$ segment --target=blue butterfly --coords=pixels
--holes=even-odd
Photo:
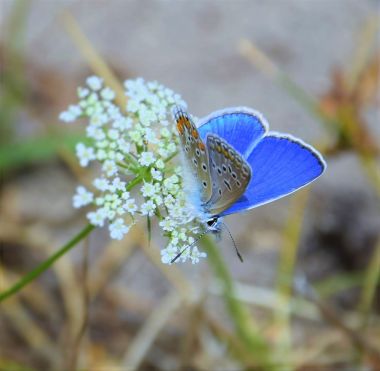
[[[257,111],[244,107],[233,107],[214,112],[199,121],[197,127],[190,115],[181,107],[175,106],[172,111],[179,135],[183,151],[185,167],[190,169],[185,178],[186,192],[200,220],[206,224],[208,229],[216,231],[220,230],[219,223],[221,217],[231,214],[246,211],[273,201],[290,194],[312,182],[322,174],[326,168],[326,164],[320,153],[311,146],[290,135],[270,131],[266,119]]]

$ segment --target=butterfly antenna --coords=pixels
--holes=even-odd
[[[238,249],[236,244],[228,227],[224,222],[220,222],[226,227],[226,229],[228,232],[233,243],[236,253],[239,258],[242,263],[243,261],[243,259]]]
[[[210,232],[210,231],[208,228],[205,232],[201,233],[197,239],[192,243],[183,248],[171,261],[170,263],[173,264],[187,249],[192,247],[195,244],[206,234]]]

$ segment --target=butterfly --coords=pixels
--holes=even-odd
[[[219,232],[221,218],[227,215],[246,211],[273,201],[290,194],[312,182],[322,174],[326,168],[326,164],[320,153],[310,145],[288,134],[270,132],[268,123],[261,113],[246,107],[233,107],[214,112],[202,119],[195,125],[194,121],[182,106],[173,106],[172,114],[179,135],[185,170],[184,182],[189,202],[193,207],[200,221],[206,225],[208,230]]]

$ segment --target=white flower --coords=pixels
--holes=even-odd
[[[157,183],[154,184],[150,183],[144,183],[144,184],[141,188],[142,195],[145,197],[153,197],[159,190],[159,184]]]
[[[75,208],[79,208],[83,206],[85,206],[89,204],[93,201],[93,195],[91,192],[87,191],[85,187],[81,186],[78,186],[76,190],[77,192],[73,197],[73,205]]]
[[[122,138],[117,141],[118,147],[119,150],[125,154],[130,152],[131,146],[129,142],[125,141],[126,140]]]
[[[177,183],[178,183],[179,179],[177,175],[173,175],[164,180],[163,184],[167,191],[174,194],[178,191],[179,187]]]
[[[143,144],[142,143],[142,136],[139,130],[133,130],[128,133],[131,140],[135,143],[139,145]]]
[[[103,89],[102,89],[101,93],[101,97],[105,100],[111,101],[112,100],[115,98],[115,94],[114,91],[107,87]]]
[[[113,179],[112,183],[109,187],[109,189],[111,192],[115,192],[119,190],[125,190],[126,186],[126,183],[122,181],[121,181],[119,177],[117,177]]]
[[[87,85],[78,89],[79,103],[71,106],[59,116],[63,121],[70,122],[80,117],[88,120],[86,131],[89,144],[79,143],[76,148],[77,155],[82,166],[87,166],[90,161],[97,160],[100,166],[93,168],[99,170],[99,174],[92,182],[97,191],[96,196],[83,187],[79,187],[73,199],[74,207],[81,207],[90,203],[99,208],[88,213],[87,217],[92,225],[102,227],[108,220],[109,224],[108,230],[112,239],[122,239],[131,227],[123,220],[127,216],[137,221],[142,216],[160,215],[159,226],[168,238],[168,245],[161,253],[162,262],[170,264],[182,249],[187,248],[176,262],[190,261],[194,264],[206,255],[193,246],[187,247],[192,244],[201,231],[193,210],[187,206],[186,195],[183,189],[182,168],[167,162],[169,157],[176,152],[179,140],[175,126],[168,126],[174,124],[167,119],[172,103],[185,104],[178,95],[156,82],[145,82],[142,78],[125,81],[126,103],[122,110],[113,102],[116,93],[103,84],[103,79],[92,75],[86,80]],[[132,198],[128,190],[133,185],[145,200],[141,201]],[[137,185],[133,179],[140,181]]]
[[[133,99],[129,99],[127,103],[127,110],[130,112],[135,113],[139,110],[140,106],[140,105],[137,101]]]
[[[161,136],[164,138],[169,138],[171,134],[169,130],[165,127],[161,129],[160,132]]]
[[[155,166],[159,169],[164,169],[165,167],[165,163],[160,159],[156,161]]]
[[[162,173],[154,168],[152,168],[151,171],[152,178],[158,181],[162,181],[163,177]]]
[[[105,178],[96,178],[95,180],[94,178],[93,184],[97,189],[101,191],[105,191],[108,190],[109,184],[107,179]]]
[[[124,206],[123,206],[126,211],[133,215],[137,210],[138,208],[135,202],[135,199],[131,198],[124,203]]]
[[[148,166],[154,163],[155,162],[155,158],[153,153],[149,151],[145,152],[142,152],[138,161],[143,166]]]
[[[81,108],[77,105],[70,105],[68,109],[60,114],[59,119],[64,122],[72,122],[76,120],[82,113],[82,112]]]
[[[207,256],[208,255],[204,252],[200,252],[196,246],[193,246],[190,254],[190,258],[193,265],[194,264],[199,263],[201,257],[202,258],[206,258]]]
[[[161,261],[165,264],[172,264],[171,261],[175,258],[178,253],[177,249],[173,246],[169,245],[166,249],[161,250]],[[178,261],[179,260],[175,261],[178,262]]]
[[[102,169],[106,174],[106,175],[110,177],[111,176],[115,175],[118,171],[118,167],[116,165],[114,161],[110,160],[106,160],[103,165]]]
[[[168,231],[173,231],[176,225],[175,221],[173,219],[169,218],[165,218],[165,219],[159,222],[159,224],[162,228],[163,230]]]
[[[110,139],[114,141],[118,139],[119,137],[119,132],[117,130],[113,129],[112,129],[108,131],[108,134],[107,134]]]
[[[153,199],[156,205],[159,206],[163,204],[163,199],[159,194],[158,196],[157,194],[153,196]]]
[[[90,120],[90,124],[91,126],[100,127],[107,123],[109,119],[109,118],[106,114],[102,113],[99,112],[91,116]]]
[[[128,118],[122,117],[117,117],[112,124],[113,128],[123,131],[131,128],[133,123],[132,119],[129,116]]]
[[[121,194],[121,199],[124,200],[128,200],[130,196],[130,193],[126,191]]]
[[[96,158],[100,161],[102,161],[106,159],[107,157],[107,152],[105,150],[101,149],[99,149],[96,153]]]
[[[78,97],[81,99],[86,97],[89,93],[89,89],[81,87],[78,87],[77,92]]]
[[[104,224],[104,222],[107,217],[107,213],[105,209],[104,208],[100,208],[95,212],[89,212],[87,215],[88,220],[89,220],[92,225],[102,227]]]
[[[94,150],[92,147],[87,147],[82,143],[78,143],[76,146],[76,154],[80,161],[80,164],[82,167],[86,167],[89,163],[91,161],[95,159],[95,155]]]
[[[161,126],[168,126],[170,124],[168,120],[164,120],[164,119],[160,121]]]
[[[155,113],[153,111],[146,109],[140,109],[139,112],[139,118],[142,125],[147,126],[148,126],[155,121],[157,121],[157,117]]]
[[[92,138],[98,141],[102,141],[106,136],[103,130],[95,126],[90,125],[86,128],[87,136],[90,138]]]
[[[171,142],[173,143],[169,143],[167,147],[168,152],[173,153],[177,150],[177,148],[175,144],[176,143]]]
[[[148,128],[145,131],[145,138],[148,142],[153,144],[158,143],[158,139],[157,139],[156,135],[152,129]]]
[[[92,77],[88,77],[86,81],[87,85],[93,90],[96,91],[101,89],[103,81],[102,79],[96,76],[90,76]]]
[[[67,123],[72,122],[74,122],[77,118],[77,117],[68,111],[63,111],[65,112],[61,112],[59,116],[59,120],[60,120]]]
[[[175,201],[174,197],[170,194],[168,195],[164,198],[164,202],[165,206],[170,208],[170,207],[174,205]]]
[[[125,225],[123,219],[121,218],[119,218],[109,225],[109,229],[111,238],[119,240],[121,240],[125,234],[127,234],[130,228],[129,226]]]
[[[148,201],[142,204],[141,207],[141,211],[142,215],[144,215],[153,216],[156,208],[156,206],[152,200],[148,200]]]

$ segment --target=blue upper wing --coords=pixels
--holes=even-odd
[[[315,149],[299,140],[288,135],[273,133],[268,134],[255,147],[246,159],[250,165],[252,170],[252,178],[244,194],[238,201],[220,215],[227,215],[233,213],[250,209],[278,199],[291,193],[311,182],[321,175],[326,167],[326,165],[321,156]]]
[[[208,116],[200,120],[198,124],[198,130],[203,141],[206,142],[207,133],[213,133],[224,139],[238,151],[244,157],[246,157],[267,132],[268,128],[266,121],[259,112],[245,107],[234,107],[214,112]]]

